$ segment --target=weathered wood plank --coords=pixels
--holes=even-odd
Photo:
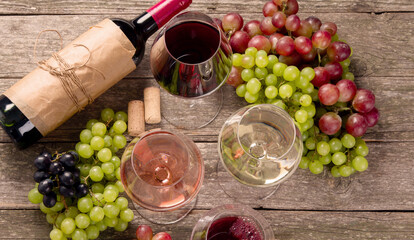
[[[144,11],[157,2],[156,0],[145,0],[123,1],[119,0],[113,1],[106,0],[92,1],[86,1],[86,0],[71,2],[60,0],[59,1],[45,0],[30,1],[24,0],[13,1],[9,0],[4,0],[0,2],[0,14],[110,14],[115,13],[120,14],[136,14]],[[403,12],[414,11],[414,6],[411,0],[395,0],[389,1],[385,0],[373,1],[364,1],[352,0],[348,1],[332,0],[328,1],[318,0],[299,0],[300,12],[387,12],[394,11]],[[189,9],[194,10],[203,11],[207,10],[212,13],[217,13],[224,14],[228,12],[236,10],[243,13],[260,13],[266,0],[243,1],[241,0],[213,0],[209,1],[194,1]]]
[[[268,220],[274,232],[276,239],[285,240],[313,240],[330,239],[334,240],[339,239],[381,239],[385,240],[406,239],[414,239],[414,213],[386,212],[328,212],[306,211],[273,211],[259,210],[259,213]],[[43,213],[36,210],[0,210],[0,225],[2,228],[2,234],[0,239],[26,239],[35,240],[48,239],[49,232],[52,228],[46,221]],[[208,210],[194,210],[183,220],[175,224],[163,226],[148,223],[139,216],[135,216],[134,220],[130,224],[127,230],[121,233],[116,232],[111,229],[105,231],[100,235],[99,239],[105,240],[120,239],[135,239],[135,231],[137,226],[141,224],[150,224],[155,232],[165,231],[171,234],[173,239],[189,239],[191,235],[192,229],[198,220]],[[18,230],[15,226],[19,226]]]
[[[414,52],[414,42],[412,35],[414,28],[414,13],[398,14],[393,13],[377,15],[349,13],[337,14],[319,13],[315,15],[326,21],[332,21],[337,23],[339,36],[347,41],[353,49],[353,58],[354,63],[351,68],[357,76],[385,77],[390,76],[414,76],[414,62],[413,58]],[[60,31],[66,44],[94,24],[100,21],[104,16],[81,15],[69,16],[0,16],[0,27],[3,31],[0,40],[0,78],[21,78],[35,68],[35,60],[33,56],[33,49],[37,34],[45,29],[56,29]],[[38,59],[48,58],[51,52],[59,48],[60,44],[57,36],[52,33],[45,33],[38,42],[37,51]],[[151,77],[148,52],[153,41],[151,37],[147,43],[147,51],[142,62],[137,69],[128,76],[132,77]],[[249,14],[249,19],[259,18],[255,15]],[[130,14],[124,18],[133,18]]]
[[[376,105],[380,112],[381,116],[378,124],[374,128],[370,128],[364,138],[374,141],[414,141],[414,115],[411,114],[414,110],[412,103],[414,100],[414,83],[411,78],[405,77],[361,77],[356,80],[359,87],[370,89],[376,94]],[[117,84],[107,92],[105,93],[83,111],[73,117],[55,131],[42,140],[42,142],[73,142],[77,141],[79,133],[89,119],[94,118],[98,118],[101,110],[105,107],[110,107],[116,110],[122,110],[127,111],[127,103],[132,100],[137,99],[143,99],[143,89],[147,86],[157,85],[153,79],[133,79],[127,78]],[[186,130],[185,133],[193,137],[195,141],[217,141],[217,137],[222,126],[226,119],[237,109],[245,105],[245,101],[236,95],[234,89],[230,86],[224,86],[223,89],[225,102],[222,109],[216,120],[209,125],[203,128],[195,130]],[[0,92],[4,92],[9,87],[19,79],[10,79],[0,79]],[[147,129],[156,128],[174,128],[163,119],[160,124],[152,125],[147,125]],[[0,130],[0,142],[10,142],[10,140],[3,130]],[[186,116],[177,116],[177,118],[186,118]]]
[[[263,207],[267,209],[298,210],[362,210],[366,211],[375,210],[395,210],[402,211],[406,210],[414,211],[414,190],[410,186],[414,186],[414,180],[410,166],[412,161],[412,155],[410,151],[398,151],[398,156],[395,149],[414,149],[414,142],[399,142],[383,143],[379,142],[374,144],[369,143],[370,153],[367,157],[370,166],[366,172],[356,174],[349,178],[334,179],[328,172],[318,175],[314,175],[307,170],[298,169],[292,177],[281,185],[275,194],[265,201],[255,201],[249,196],[241,196],[246,201],[250,201],[253,207]],[[21,151],[17,150],[12,144],[0,144],[1,151],[0,156],[0,209],[31,209],[36,207],[27,200],[27,192],[35,186],[32,177],[34,172],[33,159],[45,148],[51,151],[66,151],[73,148],[73,144],[61,143],[49,143],[47,144],[37,144],[31,148]],[[235,200],[226,196],[219,186],[216,171],[216,167],[219,160],[216,143],[197,143],[205,162],[205,179],[199,195],[198,209],[207,209],[222,203],[231,203]]]

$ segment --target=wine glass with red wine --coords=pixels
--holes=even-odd
[[[187,129],[196,129],[205,126],[215,119],[221,108],[223,100],[223,95],[220,88],[226,81],[232,66],[232,51],[230,45],[221,28],[213,19],[203,13],[190,11],[176,16],[165,26],[155,38],[150,55],[151,70],[158,83],[165,91],[161,91],[161,105],[163,117],[175,127]],[[185,121],[180,116],[186,116]]]
[[[138,213],[144,218],[154,223],[161,224],[169,224],[177,222],[184,218],[194,207],[197,199],[196,197],[202,185],[204,174],[204,164],[199,150],[192,140],[181,134],[163,130],[149,132],[140,138],[135,138],[127,147],[122,157],[121,164],[121,180],[127,195],[131,198]]]
[[[209,211],[201,218],[199,220],[193,229],[190,240],[243,240],[247,239],[252,240],[275,240],[274,234],[268,222],[256,211],[245,205],[239,204],[227,204],[215,208]]]

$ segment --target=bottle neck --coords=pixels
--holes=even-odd
[[[146,40],[160,28],[164,26],[169,20],[181,11],[187,8],[192,2],[192,0],[162,0],[153,6],[144,13],[138,17],[133,20],[132,22],[135,28],[140,30],[143,38]]]

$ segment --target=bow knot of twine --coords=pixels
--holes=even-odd
[[[87,66],[91,56],[91,52],[87,46],[80,44],[74,44],[75,47],[82,47],[86,49],[89,54],[87,60],[82,64],[78,66],[71,66],[56,52],[52,54],[52,57],[59,66],[55,67],[51,66],[46,60],[41,60],[37,62],[38,67],[48,72],[59,79],[62,86],[64,90],[68,96],[72,101],[76,107],[78,111],[84,110],[83,109],[80,99],[76,95],[76,90],[80,89],[83,94],[87,99],[89,104],[93,102],[93,99],[84,86],[75,71],[80,68],[85,67],[91,68],[98,72],[105,78],[104,74],[97,69]],[[48,31],[54,32],[58,34],[60,38],[61,42],[61,50],[63,47],[63,39],[61,35],[58,31],[54,30],[43,30],[38,34],[35,45],[34,50],[34,56],[36,60],[36,49],[40,35]]]

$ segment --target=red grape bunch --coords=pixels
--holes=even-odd
[[[323,22],[313,15],[302,20],[296,15],[299,9],[298,0],[273,0],[264,4],[262,21],[252,20],[245,23],[241,15],[237,13],[229,13],[221,19],[221,26],[230,38],[230,43],[233,50],[233,66],[227,82],[236,88],[236,94],[249,103],[270,103],[285,109],[295,121],[298,128],[301,132],[304,143],[303,157],[299,166],[304,169],[308,169],[315,174],[319,174],[323,172],[325,166],[329,167],[334,177],[347,177],[356,172],[361,172],[366,170],[368,166],[367,155],[369,150],[365,142],[362,138],[368,128],[376,125],[379,119],[379,113],[375,105],[375,97],[372,91],[365,89],[358,89],[354,81],[354,75],[348,70],[351,63],[352,49],[345,41],[339,39],[337,32],[337,25],[332,22]]]

